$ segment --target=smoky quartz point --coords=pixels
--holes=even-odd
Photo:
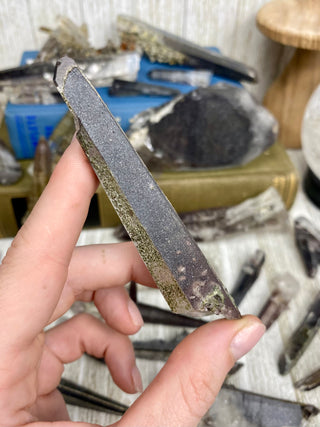
[[[298,217],[294,223],[294,228],[296,244],[302,259],[308,276],[312,278],[316,276],[318,270],[318,266],[320,262],[320,232],[307,218],[303,217]]]
[[[72,59],[65,57],[58,61],[54,80],[58,89],[75,118],[78,139],[116,211],[172,311],[183,314],[198,316],[209,314],[221,315],[227,318],[239,318],[240,314],[231,297],[209,264],[171,205],[128,140],[126,136],[92,85]]]

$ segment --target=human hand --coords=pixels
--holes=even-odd
[[[56,388],[60,380],[64,364],[78,359],[84,351],[97,357],[104,357],[115,383],[126,392],[133,393],[142,389],[141,378],[135,363],[133,348],[127,335],[137,332],[143,323],[137,308],[129,298],[123,286],[131,280],[154,287],[153,280],[133,245],[129,243],[112,245],[99,245],[74,248],[86,217],[91,198],[96,189],[98,182],[78,142],[74,140],[55,169],[49,183],[28,219],[15,238],[0,268],[0,281],[1,285],[0,306],[1,331],[0,338],[0,427],[22,426],[43,427],[63,427],[90,426],[85,423],[73,423],[69,420],[64,400]],[[200,419],[211,405],[221,386],[227,373],[237,359],[247,352],[259,339],[265,330],[260,321],[251,315],[235,321],[219,320],[199,328],[184,340],[174,351],[166,364],[156,378],[115,425],[120,426],[196,426]],[[88,315],[79,315],[44,333],[44,328],[65,313],[75,300],[94,301],[104,319],[105,324]]]

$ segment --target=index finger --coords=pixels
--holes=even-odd
[[[97,179],[78,142],[74,139],[54,170],[51,178],[41,197],[24,225],[18,233],[1,266],[1,280],[3,284],[1,299],[2,323],[2,330],[6,331],[11,329],[14,323],[14,334],[7,334],[7,339],[13,342],[19,339],[21,343],[34,338],[36,334],[40,332],[54,311],[66,279],[70,260],[74,248],[87,215],[91,198],[95,191],[98,184]],[[10,322],[7,330],[5,322]]]

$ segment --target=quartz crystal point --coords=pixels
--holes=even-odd
[[[308,391],[312,390],[317,387],[320,386],[320,369],[317,369],[317,370],[308,375],[295,383],[295,387],[300,389],[304,391]]]
[[[227,208],[208,209],[191,213],[181,214],[181,218],[184,223],[196,241],[211,241],[223,236],[239,232],[245,232],[249,230],[261,227],[279,228],[288,226],[288,213],[285,208],[282,198],[274,187],[270,187],[257,196],[246,200],[240,204]]]
[[[306,315],[302,322],[291,336],[287,345],[284,350],[283,354],[280,356],[278,364],[280,373],[283,375],[287,374],[298,361],[312,340],[319,329],[320,325],[320,292],[315,298],[313,303],[309,307]]]
[[[128,48],[136,48],[138,45],[149,57],[153,61],[172,63],[189,64],[201,68],[213,70],[217,75],[221,75],[236,80],[244,80],[254,82],[257,80],[256,71],[251,67],[215,52],[211,51],[185,39],[152,26],[136,18],[124,15],[119,15],[117,21],[117,25],[123,45]]]
[[[199,87],[207,87],[210,85],[213,74],[210,70],[203,70],[167,69],[153,69],[148,73],[148,77],[153,80],[166,81],[174,83],[188,84],[189,85]]]
[[[179,90],[159,85],[152,84],[139,82],[134,82],[118,79],[114,79],[110,88],[109,89],[109,95],[114,96],[135,96],[139,95],[152,96],[166,96],[164,97],[176,96],[180,94]]]
[[[232,295],[236,304],[239,305],[246,294],[255,282],[259,276],[260,272],[265,260],[265,253],[259,249],[255,251],[254,255],[247,260],[242,267],[234,289]]]
[[[290,427],[288,426],[300,427],[303,420],[316,415],[319,413],[319,409],[312,405],[289,401],[270,397],[238,389],[231,386],[224,385],[216,398],[214,403],[210,409],[199,424],[199,427],[218,427],[222,426],[235,427]]]
[[[296,244],[299,251],[307,272],[308,276],[312,278],[316,275],[320,261],[320,232],[308,219],[303,217],[300,217],[295,220],[294,227]]]
[[[270,298],[266,302],[258,315],[261,321],[263,322],[267,329],[276,321],[283,311],[287,309],[289,304],[291,300],[297,293],[299,289],[299,284],[295,278],[289,273],[285,273],[275,277],[272,282],[272,292]]]
[[[149,109],[138,114],[131,119],[131,125],[127,133],[129,140],[151,170],[164,169],[213,168],[229,167],[246,164],[258,156],[275,142],[278,130],[278,126],[274,117],[262,106],[253,99],[247,90],[241,87],[221,82],[206,88],[199,88],[175,98],[162,106]]]
[[[208,314],[218,314],[228,318],[240,318],[240,313],[227,291],[182,223],[177,214],[129,142],[124,133],[96,91],[72,59],[65,57],[57,62],[55,77],[55,84],[75,118],[78,138],[99,179],[121,220],[172,311],[183,314],[202,316]]]
[[[11,185],[17,182],[21,178],[22,174],[22,170],[20,165],[2,140],[0,140],[0,185]]]
[[[112,413],[118,415],[124,414],[128,407],[114,400],[97,393],[89,389],[69,380],[62,378],[59,385],[58,384],[58,389],[61,393],[66,403],[72,405],[103,412]]]
[[[246,200],[240,204],[227,208],[215,208],[202,210],[186,213],[181,213],[180,216],[183,222],[195,240],[200,242],[207,241],[213,241],[221,237],[234,233],[245,232],[252,229],[264,227],[270,229],[274,229],[285,228],[289,226],[288,213],[282,199],[277,191],[274,187],[270,187],[257,196]],[[124,228],[120,226],[115,231],[115,236],[121,240],[127,240],[128,236]]]

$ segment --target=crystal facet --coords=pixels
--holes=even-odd
[[[55,83],[75,118],[77,129],[77,136],[101,183],[154,279],[173,312],[191,315],[220,314],[228,318],[239,318],[240,314],[223,285],[186,229],[175,211],[131,145],[120,127],[93,87],[72,59],[65,57],[58,61],[55,76]]]

